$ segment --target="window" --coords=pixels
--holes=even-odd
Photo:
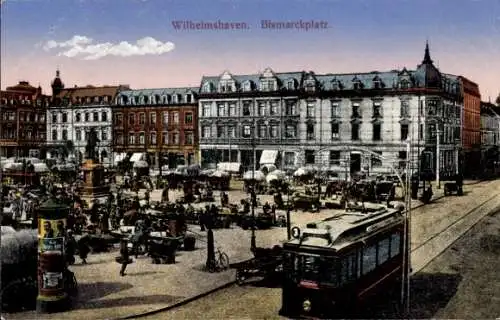
[[[90,113],[86,112],[85,115],[85,122],[89,122],[90,120]]]
[[[202,115],[205,117],[210,117],[210,104],[204,104],[203,107],[202,111]]]
[[[305,150],[305,163],[306,165],[310,165],[315,163],[315,155],[314,150]]]
[[[40,114],[39,121],[41,122],[45,122],[45,114]]]
[[[218,114],[216,114],[220,117],[222,117],[226,115],[225,110],[225,105],[222,103],[221,103],[217,105],[217,110]]]
[[[310,102],[312,101],[308,102],[307,103],[306,117],[314,117],[315,115],[315,102]]]
[[[280,101],[271,101],[271,107],[269,111],[269,114],[273,116],[277,115],[278,113],[279,115],[279,108],[278,110],[279,102]]]
[[[266,103],[261,101],[261,102],[258,103],[258,111],[260,116],[265,116],[266,114]]]
[[[53,112],[55,113],[52,113],[52,123],[56,123],[58,122],[57,119],[57,113]],[[11,120],[10,118],[9,120]]]
[[[399,163],[399,167],[400,169],[404,169],[406,167],[407,153],[406,151],[399,151],[398,156]]]
[[[115,115],[115,117],[116,125],[121,126],[123,125],[123,114],[119,113]]]
[[[135,145],[135,134],[133,132],[129,132],[129,144],[133,145],[134,143]]]
[[[75,116],[75,120],[76,122],[80,122],[81,120],[81,114],[80,113],[76,113]]]
[[[172,134],[172,143],[175,144],[179,144],[180,142],[179,135],[180,134],[176,132]]]
[[[188,145],[193,145],[194,143],[194,134],[191,132],[186,132],[185,135],[185,144]]]
[[[375,269],[376,265],[376,251],[377,247],[375,243],[371,245],[366,247],[362,250],[363,254],[362,259],[362,271],[363,275],[364,275]]]
[[[329,154],[329,164],[332,165],[340,165],[340,151],[330,151]]]
[[[279,134],[279,127],[278,125],[272,124],[270,127],[270,137],[273,138],[277,138]]]
[[[243,85],[243,91],[247,92],[252,90],[252,86],[250,81],[246,81]]]
[[[264,125],[259,125],[259,137],[261,138],[265,138],[267,135],[267,127]]]
[[[229,116],[237,116],[236,108],[236,104],[234,103],[230,103],[229,108]]]
[[[340,126],[339,123],[332,123],[331,126],[332,136],[331,134],[332,139],[339,139]]]
[[[225,127],[220,125],[216,127],[217,133],[217,137],[220,138],[224,137],[224,133],[225,133],[224,131]]]
[[[360,81],[355,81],[353,84],[353,89],[356,90],[360,90],[362,87],[362,85]]]
[[[134,125],[135,123],[135,115],[134,113],[130,113],[129,116],[129,125]]]
[[[351,126],[351,140],[355,141],[360,140],[359,137],[359,131],[360,125],[356,123],[352,123]]]
[[[155,145],[157,144],[157,137],[156,132],[152,131],[154,132],[150,132],[150,144]]]
[[[289,80],[287,83],[287,90],[295,90],[295,81],[293,80]]]
[[[334,118],[340,117],[340,115],[339,104],[335,102],[334,104],[332,101],[331,108],[331,117]]]
[[[144,145],[145,143],[145,134],[146,133],[142,132],[140,133],[139,134],[139,144]]]
[[[261,80],[260,85],[260,90],[263,91],[270,91],[274,90],[274,86],[275,84],[273,80]]]
[[[186,113],[185,116],[184,123],[187,124],[192,124],[193,122],[193,114],[189,112],[190,113]]]
[[[285,128],[285,137],[288,138],[295,138],[297,134],[297,126],[293,124],[287,124]]]
[[[379,123],[374,123],[373,126],[373,141],[380,141],[381,139],[381,124]]]
[[[250,116],[251,114],[251,102],[249,101],[244,101],[243,104],[243,116]]]
[[[401,137],[401,141],[404,141],[408,139],[409,127],[409,125],[407,124],[401,124],[400,131]]]
[[[142,111],[139,115],[139,123],[140,125],[144,125],[146,121],[146,114],[143,112]]]
[[[244,125],[243,128],[242,132],[242,136],[245,138],[250,138],[252,134],[252,130],[250,125]]]
[[[179,124],[179,112],[173,112],[173,123],[175,124]]]
[[[296,115],[296,109],[297,101],[295,100],[286,100],[286,107],[285,114],[288,116]]]
[[[236,137],[236,133],[235,126],[233,125],[229,125],[227,129],[228,132],[227,133],[229,138],[234,138]]]
[[[162,139],[161,143],[164,144],[168,144],[168,132],[164,131],[163,133],[162,131]]]
[[[101,114],[101,121],[106,122],[107,120],[107,112],[103,111]]]
[[[377,264],[377,265],[381,265],[389,259],[390,245],[390,239],[389,237],[379,241],[378,245]]]
[[[124,141],[124,138],[122,134],[118,133],[117,135],[116,133],[116,144],[121,145],[123,145]]]
[[[93,112],[93,120],[94,122],[98,122],[99,120],[99,113],[97,112]]]
[[[314,140],[315,138],[314,125],[310,123],[306,125],[306,139],[309,140]]]
[[[52,130],[52,140],[57,140],[58,138],[57,130]]]
[[[410,84],[408,80],[402,80],[400,83],[400,88],[403,89],[408,89],[410,86]]]
[[[156,125],[157,120],[156,119],[156,112],[151,112],[150,115],[150,124],[152,125]]]
[[[192,103],[192,95],[191,94],[187,94],[186,97],[186,103]]]
[[[108,140],[107,130],[106,132],[106,130],[102,130],[101,135],[101,140],[104,141]]]
[[[68,140],[68,133],[67,129],[63,129],[62,132],[62,140]]]
[[[361,117],[360,111],[359,109],[360,107],[359,103],[354,103],[352,106],[352,117],[355,118]]]
[[[402,102],[401,100],[401,107],[400,114],[401,118],[404,118],[409,117],[409,102],[407,100],[403,100]]]
[[[396,233],[391,235],[390,252],[390,258],[397,256],[400,252],[400,242],[401,238],[400,233]]]
[[[382,165],[382,159],[379,157],[382,156],[382,152],[377,151],[373,152],[379,155],[378,156],[372,155],[371,158],[371,163],[372,167],[381,167]]]
[[[373,117],[379,117],[383,116],[381,114],[381,103],[379,102],[375,102],[373,105]]]
[[[162,114],[162,121],[163,125],[168,125],[168,112],[166,111],[165,110]]]
[[[377,80],[373,82],[373,88],[376,89],[381,89],[382,86],[380,81],[378,80]]]
[[[350,282],[356,278],[356,253],[348,255],[341,260],[340,273],[340,285],[342,285],[346,284]]]
[[[204,138],[208,138],[211,137],[211,127],[209,126],[203,126],[202,129],[202,134]]]
[[[288,166],[293,166],[295,163],[295,153],[293,152],[285,152],[284,161],[285,165]]]
[[[62,123],[67,123],[68,121],[68,117],[67,113],[62,113]]]
[[[77,130],[75,131],[76,141],[81,141],[82,139],[82,135],[80,130]]]

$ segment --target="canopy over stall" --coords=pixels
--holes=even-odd
[[[276,162],[278,155],[278,151],[276,150],[263,150],[262,154],[261,155],[260,162],[259,162],[261,165],[270,164],[274,165]]]

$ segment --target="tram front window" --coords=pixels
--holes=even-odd
[[[315,256],[296,254],[289,253],[285,263],[290,265],[284,269],[289,272],[290,277],[296,281],[299,282],[303,280],[317,282],[321,284],[332,286],[338,286],[338,259],[331,257]]]

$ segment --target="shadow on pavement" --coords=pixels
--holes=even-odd
[[[459,274],[451,274],[437,273],[433,274],[427,273],[420,273],[413,276],[410,283],[411,292],[410,293],[410,313],[409,318],[414,319],[424,319],[433,318],[438,311],[446,306],[451,299],[456,293],[462,278]],[[400,293],[397,289],[385,294],[379,295],[383,299],[375,299],[361,308],[355,318],[374,319],[398,319],[405,318],[404,311],[400,304]]]
[[[132,288],[133,286],[127,283],[113,282],[97,282],[93,283],[78,283],[78,295],[76,303],[79,305],[83,303],[84,304],[92,300],[101,298],[106,296],[112,294],[125,290]]]

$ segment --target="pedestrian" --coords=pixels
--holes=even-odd
[[[125,276],[125,272],[126,268],[130,261],[128,249],[128,242],[126,239],[122,239],[121,241],[120,250],[120,261],[121,263],[120,276]]]
[[[77,243],[79,254],[80,259],[82,260],[82,264],[87,264],[87,262],[86,260],[90,251],[90,248],[88,244],[88,237],[85,236],[81,238]]]

